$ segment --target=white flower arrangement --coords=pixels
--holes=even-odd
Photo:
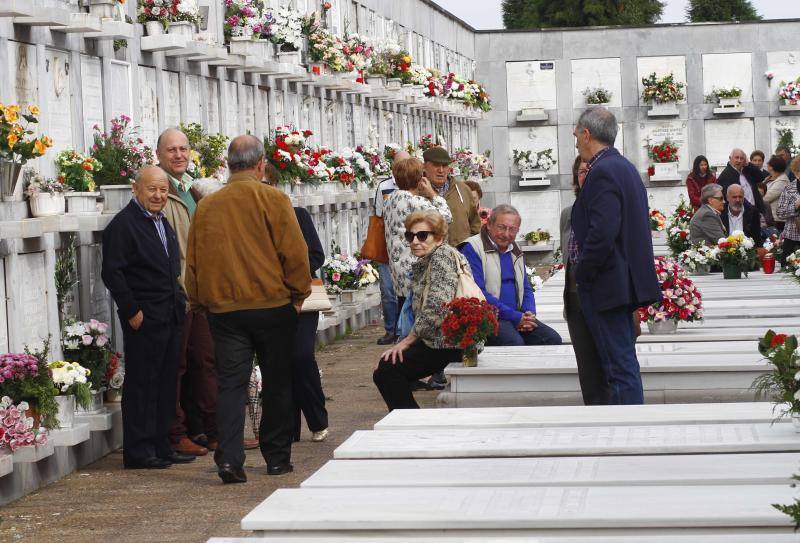
[[[302,26],[303,20],[300,13],[286,6],[282,6],[274,11],[274,31],[271,39],[278,45],[284,45],[296,51],[301,49],[303,36],[302,31]]]
[[[525,268],[527,277],[530,284],[534,292],[538,292],[542,290],[544,283],[542,279],[537,273],[535,268],[526,266]]]
[[[513,161],[521,171],[534,170],[542,170],[546,171],[556,164],[556,160],[552,157],[553,149],[549,148],[538,152],[532,151],[527,151],[513,150]]]
[[[61,393],[67,393],[72,386],[76,384],[87,384],[90,371],[76,362],[56,361],[48,364],[52,377],[54,383]]]
[[[696,247],[693,247],[679,254],[677,258],[678,263],[680,266],[693,272],[697,271],[699,266],[709,266],[717,263],[714,254],[714,249],[703,244]]]

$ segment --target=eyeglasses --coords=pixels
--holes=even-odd
[[[415,237],[421,242],[425,242],[429,235],[433,235],[435,233],[431,231],[420,231],[414,232],[406,231],[404,234],[405,242],[412,243]]]
[[[520,229],[519,227],[511,226],[500,224],[494,224],[493,228],[501,232],[507,233],[514,234],[518,233]]]
[[[725,199],[721,196],[711,196],[708,198],[721,201]]]

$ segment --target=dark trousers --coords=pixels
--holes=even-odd
[[[216,422],[217,386],[213,339],[206,316],[200,313],[188,312],[185,317],[180,362],[178,368],[176,415],[170,434],[173,444],[188,435],[204,433],[212,440],[217,438]],[[186,411],[191,411],[202,420],[202,430],[198,432],[197,423],[193,424],[192,432],[188,431],[187,415]],[[186,405],[191,402],[191,406]]]
[[[325,397],[323,392],[319,370],[315,357],[316,335],[319,316],[318,312],[300,313],[298,318],[297,331],[294,344],[293,369],[294,426],[294,439],[299,440],[301,428],[301,412],[305,417],[307,425],[312,432],[318,432],[328,427],[328,415],[325,405]]]
[[[215,460],[218,465],[231,464],[234,468],[243,466],[245,459],[243,444],[248,385],[253,365],[253,358],[256,354],[262,377],[262,414],[259,426],[259,439],[261,452],[268,466],[274,466],[289,462],[291,455],[292,433],[292,353],[297,326],[297,312],[291,304],[279,308],[244,310],[225,313],[210,313],[208,318],[214,340],[217,368],[218,391],[217,422],[219,445],[215,453]]]
[[[623,307],[605,311],[596,311],[590,293],[579,289],[578,294],[580,304],[587,326],[591,333],[603,368],[608,378],[610,389],[610,404],[621,405],[644,404],[643,390],[638,360],[636,354],[631,308]]]
[[[608,405],[610,400],[610,387],[592,336],[581,310],[577,293],[569,291],[566,295],[566,318],[573,349],[576,357],[579,378],[583,399],[585,405]]]
[[[153,456],[166,457],[171,453],[169,433],[175,414],[177,383],[177,369],[179,365],[182,322],[158,322],[151,320],[146,313],[139,330],[133,330],[126,321],[122,322],[126,374],[123,386],[122,407],[123,429],[123,457],[125,462],[140,462]]]
[[[373,374],[373,380],[387,405],[390,411],[394,409],[414,409],[419,407],[413,396],[411,389],[411,383],[423,377],[442,371],[449,363],[461,360],[462,351],[457,349],[434,349],[429,347],[421,340],[416,340],[403,354],[403,361],[393,364],[388,361],[381,360]]]
[[[537,328],[530,331],[520,332],[511,321],[503,320],[499,320],[498,325],[498,335],[489,337],[486,344],[490,346],[558,345],[562,345],[562,338],[554,329],[537,320]]]

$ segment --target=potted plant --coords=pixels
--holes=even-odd
[[[800,432],[800,382],[796,378],[800,358],[798,354],[798,341],[795,335],[777,333],[772,330],[768,331],[759,341],[758,350],[771,366],[771,370],[757,377],[754,381],[752,386],[760,398],[769,398],[774,400],[779,419],[788,415],[790,416],[796,432]]]
[[[692,322],[703,318],[702,296],[684,270],[676,263],[663,257],[656,257],[654,260],[657,277],[662,289],[662,299],[637,311],[640,322],[646,322],[651,334],[668,334],[675,333],[679,322]]]
[[[17,182],[23,165],[29,160],[43,156],[48,148],[53,145],[52,139],[46,136],[36,138],[31,126],[37,123],[40,112],[37,106],[29,105],[24,113],[19,105],[0,105],[0,190],[4,201],[13,200]]]
[[[796,80],[788,82],[781,81],[781,87],[778,93],[779,98],[783,101],[784,106],[789,106],[791,107],[798,106],[800,102],[800,76]]]
[[[664,231],[666,227],[667,220],[663,213],[656,209],[651,209],[649,216],[650,229],[653,234]]]
[[[262,0],[235,0],[237,1],[224,2],[224,10],[223,29],[224,37],[226,42],[231,42],[232,38],[257,39],[261,36],[265,21],[264,4]]]
[[[201,20],[199,8],[195,0],[170,0],[172,4],[170,8],[169,21],[167,31],[170,34],[180,35],[185,37],[189,40],[191,40],[195,32],[196,27]]]
[[[39,173],[29,169],[26,173],[26,186],[24,192],[30,203],[31,213],[33,217],[41,217],[58,215],[65,213],[65,206],[64,189],[63,184],[59,181],[42,177]]]
[[[468,149],[463,149],[456,150],[455,157],[455,161],[453,167],[456,174],[467,180],[474,180],[478,181],[493,176],[493,166],[490,160],[490,151],[487,150],[484,154],[477,154]]]
[[[211,134],[205,131],[201,125],[197,123],[181,124],[177,127],[187,136],[191,149],[191,161],[187,171],[194,179],[209,178],[223,180],[227,165],[225,155],[227,149],[228,137],[221,133]]]
[[[103,213],[116,213],[126,206],[132,198],[132,183],[136,173],[142,166],[153,162],[154,158],[152,151],[136,133],[136,128],[130,126],[131,118],[124,115],[110,120],[111,128],[109,132],[102,131],[99,126],[95,125],[94,130],[94,142],[91,153],[92,158],[102,164],[102,168],[95,172],[94,180],[104,199]]]
[[[527,277],[533,291],[538,292],[542,290],[544,283],[543,279],[538,275],[536,268],[526,266],[525,268]]]
[[[358,302],[358,297],[356,293],[359,290],[361,270],[359,262],[355,257],[339,253],[335,253],[324,262],[322,269],[323,277],[326,284],[326,289],[329,294],[339,295],[342,304],[354,304]]]
[[[791,275],[796,281],[800,282],[800,249],[791,254],[786,257],[786,264],[782,267],[782,271]]]
[[[305,39],[302,32],[303,24],[303,19],[300,13],[287,6],[283,6],[273,11],[274,21],[274,29],[271,38],[278,48],[278,55],[280,62],[288,63],[294,65],[300,65],[302,61],[302,56],[301,52],[303,48]]]
[[[654,72],[642,79],[643,88],[642,97],[644,102],[651,105],[650,115],[677,115],[676,103],[684,99],[685,97],[684,91],[686,87],[685,83],[676,81],[673,73],[660,77]]]
[[[524,235],[524,240],[534,246],[542,246],[547,244],[551,240],[551,235],[547,230],[538,229],[537,230],[529,232]]]
[[[734,231],[726,238],[720,238],[717,245],[712,251],[714,258],[719,261],[722,267],[724,279],[741,279],[742,271],[747,278],[749,269],[755,264],[757,258],[753,239],[748,237],[741,231]]]
[[[591,88],[587,87],[582,93],[585,98],[586,105],[606,105],[610,102],[613,95],[609,90],[602,87]]]
[[[670,217],[667,230],[667,245],[673,258],[677,258],[679,254],[687,250],[692,246],[689,240],[689,223],[694,213],[693,209],[681,195],[678,205],[673,213]]]
[[[103,169],[103,165],[97,160],[91,156],[82,154],[74,150],[66,149],[57,154],[55,160],[56,169],[58,174],[58,181],[69,189],[65,196],[67,200],[67,211],[71,214],[97,214],[96,200],[99,195],[96,191],[95,174]]]
[[[783,239],[774,234],[772,234],[762,245],[762,250],[757,252],[759,252],[762,269],[765,274],[774,274],[776,261],[782,257],[783,253]]]
[[[46,341],[44,351],[35,355],[28,352],[22,354],[12,353],[0,355],[0,397],[9,397],[16,403],[25,401],[34,419],[34,424],[38,429],[40,422],[46,428],[58,428],[58,422],[56,418],[57,406],[54,396],[54,385],[48,369],[46,359],[50,344]]]
[[[446,313],[441,328],[445,342],[454,347],[463,351],[462,362],[465,367],[473,367],[477,366],[478,353],[485,341],[490,337],[498,333],[497,309],[486,301],[475,298],[457,297],[443,307]]]
[[[677,145],[667,138],[660,143],[656,145],[648,145],[648,156],[652,163],[654,170],[654,175],[650,175],[651,179],[678,179],[678,163],[679,157]]]
[[[88,381],[89,371],[76,362],[55,361],[48,364],[56,391],[56,402],[58,406],[58,413],[57,417],[61,428],[68,428],[73,426],[76,404],[86,410],[92,403],[91,387]]]
[[[148,36],[162,35],[168,26],[170,14],[169,9],[164,0],[138,0],[137,13],[137,21],[144,26]]]
[[[78,362],[83,367],[90,371],[88,375],[91,386],[92,402],[87,408],[78,407],[78,412],[97,413],[103,411],[103,392],[107,384],[106,377],[111,351],[107,334],[108,325],[93,319],[88,322],[79,321],[66,324],[62,339],[62,348],[65,358]]]
[[[0,451],[5,450],[16,451],[22,447],[29,446],[44,445],[47,441],[47,433],[39,430],[35,425],[35,418],[27,416],[29,405],[26,401],[15,403],[10,396],[0,396],[0,444]]]
[[[678,255],[677,260],[678,264],[693,275],[700,276],[709,275],[711,266],[716,263],[712,252],[712,248],[707,246],[702,242],[699,246],[692,247]]]
[[[736,108],[741,105],[740,98],[742,96],[743,92],[741,88],[734,86],[733,87],[713,88],[711,93],[708,98],[709,98],[714,102],[718,103],[721,108]]]
[[[522,178],[521,185],[548,184],[547,175],[547,171],[555,165],[557,161],[552,157],[553,150],[550,148],[537,152],[528,150],[524,151],[517,150],[513,150],[513,162],[521,172]]]

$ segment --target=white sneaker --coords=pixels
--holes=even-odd
[[[313,432],[311,440],[313,442],[321,442],[325,441],[328,436],[329,432],[330,431],[326,428],[322,430],[317,432]]]

